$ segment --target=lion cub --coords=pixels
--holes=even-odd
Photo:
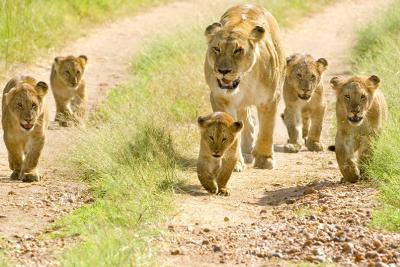
[[[228,114],[224,112],[216,112],[207,116],[198,118],[198,124],[201,130],[201,138],[200,151],[197,166],[198,177],[202,185],[209,193],[227,196],[231,193],[227,187],[227,183],[240,156],[239,153],[238,138],[243,127],[242,121],[236,121]]]
[[[370,150],[371,139],[376,138],[381,132],[388,115],[387,105],[384,97],[382,93],[379,89],[380,79],[374,75],[368,78],[366,77],[357,76],[347,79],[335,77],[330,80],[331,84],[337,95],[336,109],[337,125],[337,131],[335,145],[336,156],[340,170],[346,182],[355,182],[364,176],[364,171],[362,165],[368,158]]]
[[[37,166],[45,141],[45,130],[48,124],[48,117],[47,108],[45,102],[45,97],[48,91],[48,85],[41,81],[37,82],[34,78],[27,76],[12,78],[7,84],[3,90],[2,109],[2,124],[4,132],[4,140],[8,151],[9,165],[12,172],[10,179],[15,180],[20,179],[25,182],[39,181],[39,176]]]
[[[306,147],[311,151],[322,151],[323,149],[320,139],[326,106],[322,77],[327,68],[328,64],[327,60],[323,58],[315,60],[309,55],[295,54],[287,58],[287,70],[283,93],[285,104],[285,109],[282,117],[287,128],[289,138],[288,143],[285,147],[285,152],[296,153],[302,148],[302,140],[304,138]],[[302,129],[302,138],[299,134]]]
[[[85,55],[81,55],[78,57],[71,56],[63,57],[56,57],[52,66],[50,79],[51,87],[56,103],[56,116],[55,120],[59,122],[60,126],[68,127],[82,120],[86,114],[87,108],[87,100],[84,75],[86,65],[88,60]]]

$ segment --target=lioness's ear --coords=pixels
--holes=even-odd
[[[206,122],[206,118],[201,116],[199,116],[197,120],[199,127],[201,128],[205,127]]]
[[[241,121],[237,121],[233,123],[230,127],[231,131],[234,133],[240,132],[242,130],[243,126],[243,122]]]
[[[257,42],[263,39],[263,38],[265,34],[265,29],[261,26],[255,26],[251,32],[250,34],[250,38],[256,41]]]
[[[330,81],[330,83],[333,89],[336,90],[341,86],[342,82],[342,80],[338,77],[333,77]]]
[[[83,55],[81,55],[78,57],[83,65],[86,65],[88,60],[87,56]]]
[[[318,69],[320,73],[324,72],[327,69],[328,65],[328,61],[324,58],[319,58],[316,62],[318,66]]]
[[[206,36],[208,40],[210,40],[212,36],[222,28],[222,24],[218,22],[216,22],[212,24],[207,27],[205,31],[205,36]]]
[[[379,77],[375,75],[370,76],[367,80],[368,82],[368,87],[374,91],[379,87],[381,81]]]
[[[48,86],[45,82],[41,81],[40,81],[36,84],[35,89],[40,97],[42,97],[42,98],[47,94],[48,90]]]

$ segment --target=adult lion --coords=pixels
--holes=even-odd
[[[264,169],[274,169],[273,136],[277,108],[280,97],[285,76],[286,63],[278,25],[275,19],[267,10],[260,6],[248,4],[234,7],[228,10],[221,18],[220,23],[214,23],[206,28],[205,34],[208,40],[208,48],[205,61],[205,74],[206,80],[211,90],[210,100],[214,111],[223,111],[229,113],[235,118],[244,122],[244,128],[242,134],[240,159],[235,167],[236,171],[241,171],[245,168],[244,157],[247,163],[251,163],[255,157],[254,167]],[[254,147],[254,122],[251,115],[250,106],[256,106],[259,120],[259,133]]]

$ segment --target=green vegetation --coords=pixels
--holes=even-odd
[[[399,45],[400,41],[400,1],[396,0],[384,14],[376,21],[365,27],[359,34],[359,39],[354,51],[354,62],[356,66],[355,72],[367,75],[376,74],[383,79],[383,85],[381,89],[385,95],[390,111],[390,120],[382,136],[374,144],[373,156],[371,161],[368,165],[368,170],[369,174],[380,182],[380,197],[382,205],[381,209],[375,213],[373,224],[378,227],[383,227],[390,230],[396,231],[400,231],[400,139],[400,107],[399,103],[400,95],[399,85],[400,77],[400,49]]]
[[[17,62],[26,62],[31,60],[41,52],[45,51],[51,48],[58,47],[65,44],[66,41],[71,41],[83,33],[91,24],[102,22],[108,19],[118,17],[138,10],[142,8],[165,2],[168,0],[85,0],[51,1],[39,0],[35,1],[27,0],[1,0],[0,5],[0,63],[7,66],[12,63]]]
[[[110,266],[153,265],[157,248],[154,239],[162,234],[156,227],[168,218],[168,211],[172,208],[171,203],[174,190],[180,181],[179,176],[184,167],[193,167],[194,158],[187,157],[197,144],[196,138],[199,134],[191,125],[198,115],[209,112],[208,89],[204,81],[203,64],[206,43],[203,36],[203,28],[206,23],[202,22],[202,26],[185,26],[185,30],[165,36],[157,37],[144,49],[141,55],[133,59],[133,69],[136,78],[132,83],[113,89],[93,117],[87,130],[81,133],[79,140],[72,149],[67,161],[67,169],[73,171],[88,183],[95,201],[79,209],[56,223],[54,237],[80,235],[82,242],[64,254],[62,260],[62,266]],[[306,9],[310,11],[327,2],[326,0],[314,1],[314,5],[302,5],[299,15],[304,14]],[[280,16],[294,13],[291,9],[282,10]],[[274,1],[275,5],[281,8],[283,3],[292,1]],[[274,5],[270,3],[269,8],[274,11]]]

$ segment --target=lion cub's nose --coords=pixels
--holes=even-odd
[[[224,75],[228,74],[228,73],[232,72],[232,69],[228,68],[221,68],[217,70],[219,71],[218,72]]]

